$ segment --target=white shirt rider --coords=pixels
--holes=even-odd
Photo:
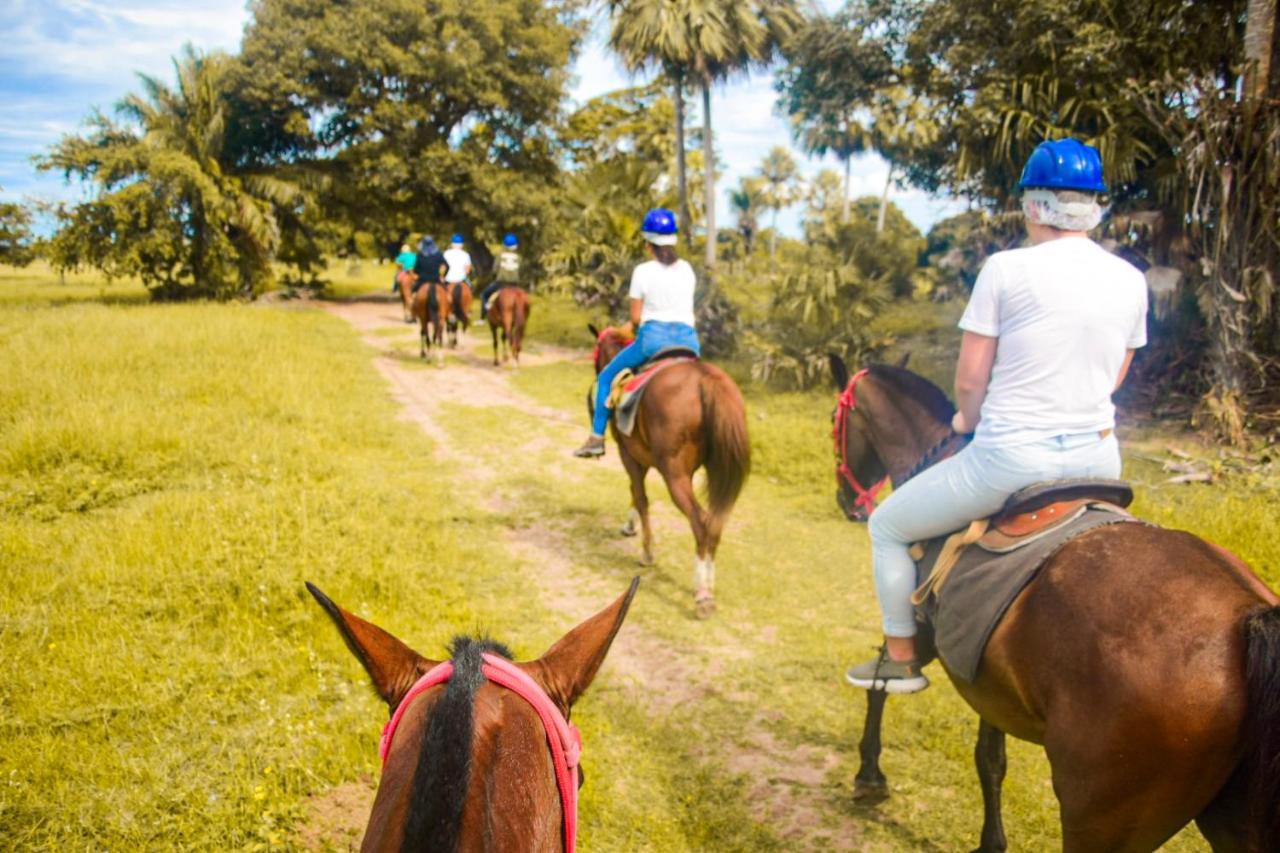
[[[446,250],[443,254],[448,266],[448,270],[445,277],[446,283],[451,284],[467,281],[472,268],[472,260],[470,254],[462,248],[463,244],[454,242],[450,249]]]
[[[641,263],[633,271],[628,298],[643,300],[641,319],[642,324],[648,322],[679,323],[695,327],[694,304],[694,292],[696,284],[696,276],[690,264],[681,258],[669,266],[655,260]]]

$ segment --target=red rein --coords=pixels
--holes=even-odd
[[[847,434],[849,417],[856,408],[856,385],[869,371],[864,368],[853,376],[839,398],[837,406],[833,435],[838,463],[837,468],[837,476],[850,486],[857,496],[853,506],[864,508],[868,516],[874,511],[877,495],[888,480],[887,476],[875,483],[869,488],[863,487],[847,464]],[[847,515],[852,516],[852,512],[847,510]]]

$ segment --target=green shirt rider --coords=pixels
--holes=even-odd
[[[495,279],[481,294],[481,320],[485,319],[490,299],[502,287],[507,286],[518,285],[520,280],[520,258],[518,252],[518,241],[515,235],[508,232],[503,239],[504,250],[499,254],[496,262]]]

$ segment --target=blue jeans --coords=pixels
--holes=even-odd
[[[634,370],[660,351],[669,347],[684,347],[700,354],[700,345],[695,327],[682,323],[648,321],[641,325],[635,340],[616,355],[601,371],[598,377],[592,428],[592,433],[597,436],[603,436],[612,412],[607,406],[609,395],[614,378],[624,369]]]
[[[908,552],[910,545],[963,528],[974,519],[985,518],[997,512],[1015,491],[1038,482],[1073,477],[1118,478],[1122,467],[1115,433],[1102,438],[1096,433],[1061,436],[1007,448],[969,446],[956,455],[929,468],[896,489],[872,514],[868,525],[876,590],[882,611],[884,634],[893,637],[912,637],[917,631],[910,597],[916,585],[916,567]]]

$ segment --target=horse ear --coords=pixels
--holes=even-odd
[[[587,326],[592,336],[592,338],[598,340],[600,335],[600,333],[596,326],[592,323],[588,323]]]
[[[828,353],[828,358],[833,380],[838,391],[843,392],[847,386],[849,381],[849,372],[842,358],[837,353]]]
[[[435,666],[437,662],[427,660],[386,631],[348,612],[337,605],[308,581],[306,587],[333,620],[350,650],[359,660],[369,675],[378,694],[394,710],[419,677]]]
[[[900,368],[905,369],[909,361],[911,356],[911,352],[907,351],[901,358],[897,363],[896,367]]]
[[[557,642],[538,660],[522,665],[566,714],[574,703],[588,688],[605,658],[626,615],[639,583],[639,577],[634,577],[627,591],[606,608],[573,629]]]

